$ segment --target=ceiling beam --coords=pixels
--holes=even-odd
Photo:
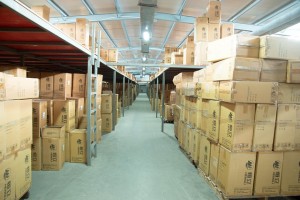
[[[229,22],[233,22],[248,11],[252,9],[254,7],[259,3],[262,1],[260,0],[253,0],[243,8],[240,10],[238,12],[228,19]]]

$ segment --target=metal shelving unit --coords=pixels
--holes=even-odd
[[[97,114],[96,109],[91,110],[92,96],[97,96],[97,89],[92,87],[92,85],[97,86],[97,75],[101,66],[101,72],[105,77],[110,71],[114,72],[113,77],[115,81],[118,74],[123,79],[127,78],[129,82],[130,78],[101,59],[99,55],[101,42],[101,33],[98,32],[96,42],[96,32],[95,23],[92,27],[92,51],[83,46],[75,40],[66,35],[47,21],[41,18],[24,5],[18,1],[6,0],[0,0],[0,52],[0,65],[15,65],[28,66],[27,70],[32,71],[57,72],[66,73],[85,73],[89,76],[87,80],[88,86],[88,90],[87,100],[88,104],[87,113],[88,118],[87,141],[87,164],[89,167],[92,163],[92,157],[96,157],[97,153],[96,150],[97,144],[90,139],[91,134],[96,134],[97,130],[96,121],[91,121],[91,116]],[[94,98],[94,105],[96,105],[96,98]]]

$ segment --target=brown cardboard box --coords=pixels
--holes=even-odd
[[[0,72],[0,86],[1,84],[0,93],[0,100],[22,99],[34,98],[38,98],[39,96],[39,80],[37,79],[32,78],[14,77],[12,75],[8,75],[2,72]]]
[[[283,166],[281,180],[281,194],[284,195],[299,195],[300,191],[300,183],[299,179],[300,169],[299,162],[300,164],[300,151],[294,151],[292,152],[284,152],[283,155]]]
[[[48,126],[52,126],[54,122],[53,121],[53,100],[47,100],[47,124]]]
[[[221,38],[224,38],[228,36],[234,35],[234,24],[232,23],[225,23],[227,24],[222,24],[221,27]]]
[[[298,52],[300,51],[300,42],[298,39],[294,39],[290,37],[275,36],[265,35],[260,38],[260,49],[259,54],[260,58],[280,59],[287,60],[295,60],[300,59],[300,56]]]
[[[42,129],[42,138],[65,138],[65,134],[66,130],[65,131],[65,126],[49,126]]]
[[[218,174],[217,185],[222,191],[226,197],[243,196],[251,196],[253,191],[254,174],[255,170],[256,156],[256,152],[245,152],[233,153],[221,146],[220,149],[218,169]]]
[[[216,184],[217,182],[218,165],[219,160],[220,146],[220,145],[213,143],[211,143],[210,146],[211,147],[210,152],[210,157],[209,174],[209,178],[210,178],[212,182]]]
[[[106,114],[102,113],[101,120],[102,118],[102,132],[108,132],[108,133],[112,131],[112,113],[108,114]]]
[[[56,99],[65,99],[69,97],[71,97],[72,87],[72,74],[68,73],[62,73],[54,75],[54,93],[53,98]]]
[[[32,125],[33,133],[32,131],[33,137],[41,137],[41,128],[44,128],[47,124],[47,101],[43,100],[34,100],[32,103]]]
[[[85,91],[86,81],[85,77],[86,79],[86,74],[73,74],[73,80],[72,84],[73,82],[72,93],[72,97],[84,98],[85,96]]]
[[[201,85],[202,93],[202,98],[205,99],[209,99],[218,100],[219,98],[219,82],[203,82],[201,83],[202,87]]]
[[[210,42],[220,39],[220,24],[218,23],[209,23],[208,26],[208,42]]]
[[[49,73],[43,72],[42,74],[41,72],[40,87],[40,98],[53,98],[54,90],[54,75],[53,73]]]
[[[15,164],[16,166],[15,159],[15,155],[11,155],[1,162],[0,163],[0,199],[7,200],[13,200],[15,199],[16,189],[16,173],[17,175]]]
[[[171,55],[171,64],[183,64],[183,54],[175,52],[174,51]]]
[[[209,173],[210,159],[210,142],[207,138],[207,137],[202,135],[199,137],[203,137],[200,140],[200,150],[199,161],[199,165],[200,169],[204,172],[207,177]]]
[[[232,151],[250,151],[252,146],[253,132],[254,126],[255,104],[248,104],[236,103],[236,104],[221,102],[220,132],[219,139],[221,145]]]
[[[247,81],[259,81],[261,68],[261,63],[260,59],[252,58],[233,57],[215,63],[207,67],[213,69],[213,81],[218,81],[231,80],[242,81],[240,80]]]
[[[101,112],[104,113],[112,113],[112,95],[108,94],[102,94],[101,99]]]
[[[286,82],[287,65],[287,61],[283,60],[262,59],[261,59],[262,63],[261,75],[260,76],[260,81],[265,82]]]
[[[207,56],[207,52],[208,42],[198,42],[196,43],[195,44],[195,48],[194,52],[195,50],[194,57],[194,65],[206,65],[204,66],[208,65]]]
[[[220,101],[218,101],[210,100],[209,103],[208,118],[207,123],[207,130],[206,134],[208,138],[217,143],[218,143],[219,139],[219,135],[220,119]]]
[[[165,55],[164,59],[164,63],[167,64],[171,64],[171,60],[172,61],[170,56],[169,55]]]
[[[194,63],[194,47],[186,47],[188,48],[184,48],[183,51],[183,65],[193,65]]]
[[[54,125],[65,125],[65,127],[66,131],[70,131],[74,129],[75,129],[75,100],[54,100],[53,103],[53,108],[54,112],[53,113]]]
[[[194,144],[193,147],[193,159],[196,164],[200,163],[199,162],[199,157],[200,149],[199,151],[200,145],[200,131],[199,133],[197,129],[193,129],[194,133],[193,138],[194,143],[192,144]]]
[[[43,18],[48,21],[49,21],[50,15],[50,8],[48,6],[44,5],[40,6],[33,6],[32,5],[31,10],[34,12],[39,16]]]
[[[258,152],[257,156],[256,165],[255,175],[254,190],[254,195],[260,196],[275,195],[279,195],[280,193],[280,188],[281,178],[283,159],[283,152]]]
[[[30,148],[26,148],[26,149],[19,151],[16,157],[14,166],[16,169],[16,195],[15,193],[16,199],[21,199],[22,196],[30,189],[31,185],[32,178],[31,175],[31,150]]]
[[[253,103],[268,103],[273,104],[277,102],[278,87],[278,83],[276,82],[266,82],[246,81],[222,81],[220,82],[219,93],[219,99],[223,101],[230,102]]]
[[[77,128],[79,125],[79,120],[84,114],[85,106],[85,102],[84,100],[86,99],[82,98],[77,98],[71,97],[73,98],[68,98],[68,100],[75,100],[75,127]]]
[[[26,100],[20,100],[19,103],[19,114],[15,117],[18,117],[18,128],[20,144],[20,148],[25,148],[31,145],[32,143],[32,100],[30,99]]]
[[[65,147],[64,145],[65,149],[65,162],[69,162],[71,161],[71,157],[70,142],[70,134],[69,132],[65,132]]]
[[[33,138],[33,142],[31,146],[31,156],[32,170],[35,171],[40,171],[42,168],[42,139],[40,138]]]
[[[174,119],[172,106],[171,105],[165,104],[165,112],[164,119],[167,121],[173,121]]]
[[[116,49],[109,49],[108,52],[108,61],[111,62],[118,62],[118,50]]]
[[[203,98],[201,103],[202,105],[202,118],[201,116],[202,121],[201,126],[201,131],[204,133],[202,134],[207,134],[208,117],[209,105],[209,100],[204,99]]]
[[[178,83],[191,82],[193,79],[193,72],[183,72],[181,73],[177,74],[179,75],[174,76],[173,81],[173,82],[176,86]]]
[[[287,83],[300,83],[300,60],[289,60],[287,66]]]
[[[80,163],[86,163],[86,129],[75,129],[70,132],[70,142],[71,158],[71,162]]]
[[[78,42],[84,46],[88,48],[89,46],[89,21],[83,18],[77,18],[76,21],[76,33],[75,37]]]
[[[27,76],[27,72],[25,67],[14,66],[8,67],[10,66],[0,66],[0,72],[4,72],[6,74],[13,75],[15,77],[21,77],[26,78]]]
[[[298,84],[293,84],[279,83],[278,96],[278,103],[288,103],[292,104],[295,103],[299,104],[300,102],[300,85]]]
[[[106,49],[100,49],[100,56],[104,61],[108,61],[108,50]]]
[[[277,105],[267,104],[257,104],[256,106],[255,119],[254,129],[253,140],[252,151],[271,151],[273,146],[273,142],[275,129],[276,115],[277,109]]]
[[[76,33],[76,27],[75,23],[68,23],[64,24],[55,24],[53,25],[65,34],[73,39],[77,38],[75,37]]]
[[[87,115],[83,115],[79,120],[79,124],[78,129],[87,129],[88,125],[87,124]],[[93,126],[94,120],[94,115],[92,115],[91,118],[91,126]],[[92,133],[91,137],[91,141],[94,141],[94,136]]]
[[[25,77],[30,78],[35,78],[40,79],[40,72],[31,71],[27,71],[27,76]]]
[[[101,97],[102,91],[102,87],[103,75],[99,74],[97,78],[98,87],[97,90],[97,97]]]
[[[283,151],[294,150],[295,148],[295,140],[297,128],[297,123],[299,123],[300,119],[300,105],[294,104],[278,104],[277,116],[274,140],[274,151]]]
[[[209,19],[209,23],[220,23],[221,21],[221,2],[219,1],[211,1],[213,0],[209,1],[208,5],[206,9],[207,12],[206,15]]]
[[[243,57],[258,58],[259,52],[259,37],[255,36],[245,35],[232,35],[209,43],[208,46],[208,54],[207,52],[208,60],[209,62],[213,62],[221,60],[232,57]]]
[[[198,17],[195,19],[194,28],[194,41],[195,43],[202,42],[207,42],[208,40],[208,18],[206,17]]]
[[[65,160],[65,154],[64,149],[65,137],[61,137],[63,138],[42,138],[42,170],[59,170],[63,167]]]
[[[97,122],[97,135],[96,140],[98,144],[99,144],[102,138],[102,119],[98,119]]]

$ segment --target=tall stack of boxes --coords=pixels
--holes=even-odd
[[[9,68],[5,69],[1,67],[0,78],[1,89],[0,94],[0,164],[0,199],[20,199],[29,189],[31,185],[31,151],[33,123],[32,118],[32,102],[31,98],[39,98],[39,80],[34,78],[26,78],[26,69],[20,68]]]
[[[112,131],[113,127],[112,104],[112,94],[110,93],[105,93],[107,94],[102,94],[101,99],[101,109],[102,127],[102,131],[105,132],[110,133]]]

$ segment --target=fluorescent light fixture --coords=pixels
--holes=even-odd
[[[142,71],[145,71],[145,67],[141,68],[144,70]]]
[[[142,61],[144,62],[148,59],[145,57],[146,56],[142,57]]]
[[[149,41],[150,39],[150,33],[148,31],[144,31],[143,34],[143,38],[145,41]]]

